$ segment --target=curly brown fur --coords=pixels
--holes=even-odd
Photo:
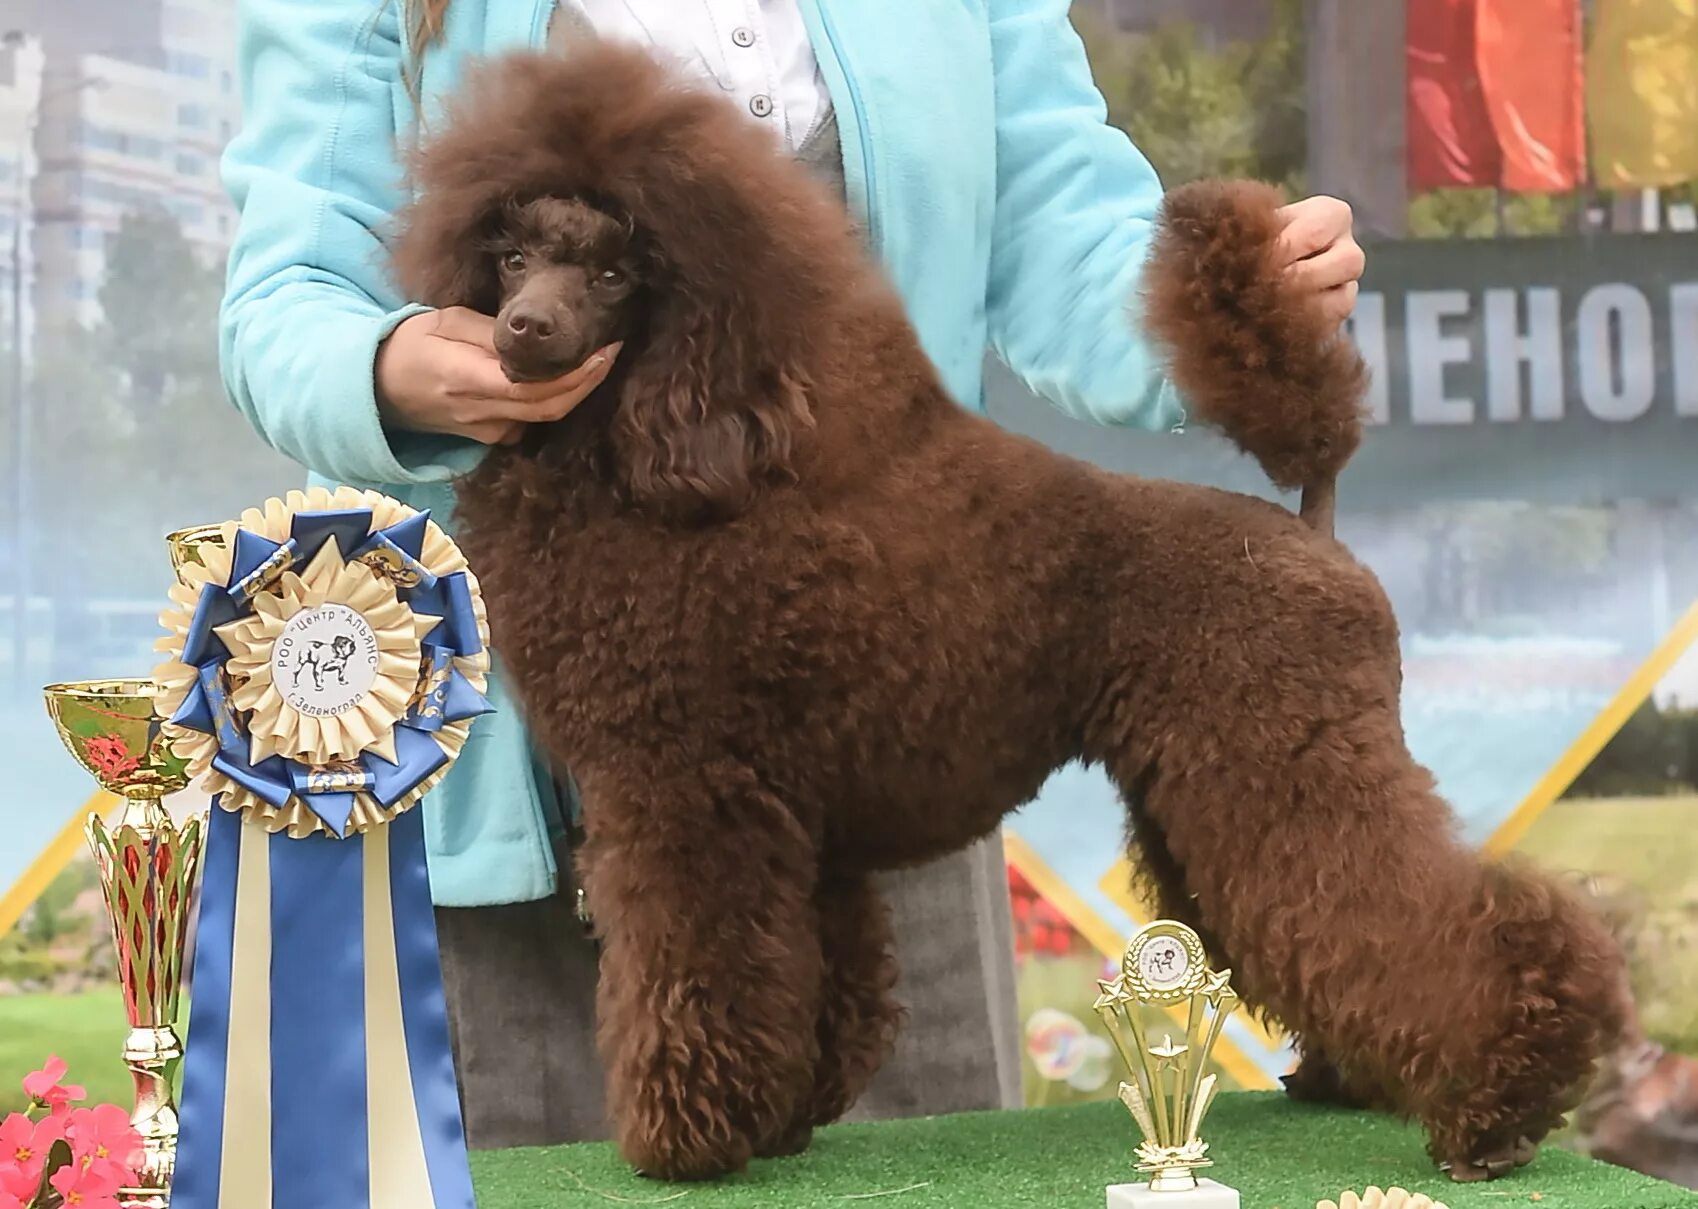
[[[1254,458],[1277,487],[1304,491],[1303,514],[1330,536],[1335,481],[1361,442],[1367,366],[1352,342],[1331,330],[1325,314],[1285,288],[1279,257],[1279,193],[1270,186],[1249,182],[1206,181],[1186,186],[1167,195],[1158,221],[1156,241],[1145,275],[1145,322],[1153,337],[1168,349],[1170,377],[1199,419],[1220,429]]]
[[[686,90],[637,53],[605,49],[568,63],[522,56],[488,71],[418,169],[423,190],[397,249],[403,279],[416,297],[437,304],[478,300],[482,234],[513,199],[576,196],[628,217],[651,249],[653,300],[607,383],[565,420],[491,456],[458,487],[463,543],[483,579],[497,646],[538,741],[579,780],[588,824],[583,875],[603,936],[600,1034],[622,1152],[653,1175],[704,1178],[798,1147],[864,1086],[896,1026],[887,927],[866,875],[931,860],[990,833],[1068,760],[1101,763],[1123,788],[1172,910],[1201,929],[1248,1000],[1351,1088],[1424,1122],[1436,1156],[1467,1175],[1547,1130],[1619,1020],[1619,959],[1608,937],[1572,902],[1531,872],[1486,866],[1454,836],[1452,816],[1402,742],[1398,629],[1379,584],[1340,546],[1276,505],[1205,488],[1110,475],[1005,432],[951,402],[883,278],[861,255],[843,211],[724,100]],[[1230,384],[1288,426],[1313,423],[1279,375],[1312,355],[1280,349],[1266,323],[1249,343],[1263,358]],[[1305,432],[1271,465],[1296,481],[1339,460],[1342,437]],[[1267,301],[1258,314],[1296,315],[1265,271],[1226,284]],[[1246,198],[1238,230],[1267,230],[1267,205]],[[1314,335],[1294,319],[1283,340]]]

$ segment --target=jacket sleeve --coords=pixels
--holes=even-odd
[[[1032,390],[1076,418],[1117,425],[1170,429],[1183,423],[1185,415],[1154,351],[1139,333],[1137,289],[1163,190],[1156,173],[1123,132],[1107,124],[1107,107],[1092,79],[1083,44],[1067,17],[1068,0],[989,0],[996,94],[997,191],[987,303],[991,345],[997,354]]]
[[[389,280],[379,230],[402,199],[398,164],[395,96],[402,64],[398,3],[375,4],[368,0],[239,0],[239,51],[245,121],[222,161],[225,184],[240,214],[220,317],[221,372],[231,398],[269,445],[332,480],[369,484],[410,484],[444,481],[474,465],[483,448],[470,440],[386,431],[378,420],[373,366],[380,342],[404,319],[425,308],[404,305]]]

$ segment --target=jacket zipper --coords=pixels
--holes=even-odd
[[[870,143],[865,104],[858,84],[843,56],[839,39],[825,0],[816,0],[806,8],[812,8],[836,68],[836,74],[843,81],[853,112],[862,164],[868,244],[875,250],[879,247],[880,231],[878,197],[874,160]]]

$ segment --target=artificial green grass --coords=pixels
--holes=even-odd
[[[668,1185],[635,1178],[607,1145],[483,1152],[472,1156],[480,1209],[605,1209],[613,1205],[667,1204],[683,1209],[848,1209],[867,1202],[884,1209],[1101,1209],[1107,1184],[1134,1181],[1129,1153],[1136,1140],[1131,1118],[1117,1102],[1069,1107],[834,1127],[819,1134],[810,1152],[796,1158],[755,1163],[747,1174],[712,1185]],[[1418,1131],[1383,1117],[1300,1107],[1274,1093],[1223,1095],[1204,1128],[1218,1165],[1208,1174],[1240,1190],[1243,1209],[1308,1209],[1348,1188],[1399,1186],[1435,1197],[1455,1209],[1498,1209],[1535,1202],[1545,1209],[1694,1209],[1698,1194],[1554,1150],[1515,1176],[1495,1183],[1455,1186],[1429,1166]]]
[[[120,992],[115,988],[71,995],[35,994],[0,996],[0,1115],[26,1107],[20,1084],[24,1076],[40,1068],[49,1054],[56,1054],[69,1064],[68,1082],[85,1086],[89,1093],[88,1104],[108,1102],[129,1106],[135,1089],[120,1055],[128,1029]]]

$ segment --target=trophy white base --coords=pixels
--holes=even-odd
[[[1240,1209],[1240,1197],[1236,1190],[1207,1179],[1198,1179],[1198,1187],[1183,1191],[1152,1191],[1148,1184],[1126,1184],[1107,1187],[1107,1209]]]

